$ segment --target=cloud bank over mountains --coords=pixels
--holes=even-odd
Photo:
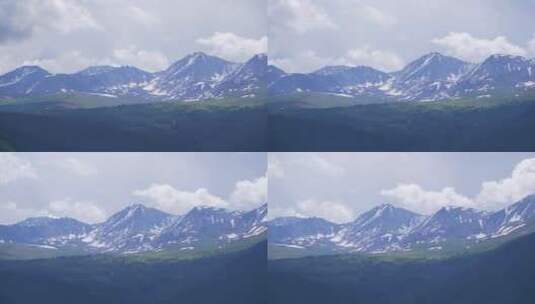
[[[0,179],[0,224],[11,224],[26,218],[39,216],[70,217],[89,223],[97,223],[103,221],[116,211],[136,202],[141,202],[148,206],[176,215],[184,214],[196,206],[207,206],[249,211],[267,203],[267,182],[265,164],[266,156],[262,153],[210,153],[199,155],[192,153],[166,154],[154,153],[121,153],[113,154],[71,153],[33,154],[1,153],[0,160],[3,175]]]
[[[305,155],[288,153],[272,153],[269,157],[269,217],[274,218],[287,216],[310,217],[320,217],[338,223],[343,223],[353,220],[360,214],[381,204],[388,203],[422,214],[431,214],[444,207],[450,206],[465,207],[493,211],[503,208],[531,194],[535,194],[535,154],[531,153],[402,153],[310,153]]]
[[[331,1],[309,0],[270,0],[269,5],[269,20],[270,24],[269,51],[271,62],[289,72],[307,73],[329,65],[348,65],[352,66],[365,65],[390,72],[399,70],[412,59],[429,52],[440,52],[472,62],[478,62],[494,54],[503,54],[535,57],[535,42],[534,19],[535,3],[531,1],[465,1],[462,8],[443,0],[424,2],[417,0],[401,1],[389,0],[378,1],[364,0],[335,0]]]
[[[210,52],[232,61],[242,61],[258,53],[267,52],[267,2],[263,0],[214,1],[202,0],[193,2],[182,0],[177,1],[159,0],[149,2],[140,0],[128,1],[124,0],[112,1],[36,0],[24,1],[0,1],[0,51],[3,55],[0,61],[0,74],[22,65],[39,65],[54,73],[72,73],[94,65],[132,65],[151,71],[162,70],[178,59],[196,51]]]

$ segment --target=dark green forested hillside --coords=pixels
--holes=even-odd
[[[262,100],[226,100],[191,104],[180,102],[129,105],[89,108],[79,105],[80,101],[48,101],[25,103],[12,103],[0,106],[0,151],[10,150],[23,151],[266,151],[265,136],[267,114]]]
[[[272,151],[532,151],[535,147],[535,97],[506,98],[491,100],[465,100],[422,103],[400,103],[366,104],[362,102],[348,102],[345,106],[341,100],[329,103],[334,97],[320,96],[300,102],[293,96],[288,98],[280,97],[271,97],[267,112],[264,98],[245,100],[227,100],[189,104],[178,102],[101,106],[102,101],[95,105],[90,105],[88,100],[73,96],[68,99],[11,102],[0,106],[0,150],[35,151]]]
[[[310,102],[303,104],[295,101],[295,97],[286,99],[278,97],[282,100],[274,100],[269,109],[268,142],[271,151],[531,151],[535,149],[535,97],[509,98],[491,100],[467,100],[421,103],[421,102],[354,105],[348,102],[347,106],[341,106],[326,108],[326,100],[317,101],[311,106]]]
[[[443,259],[389,259],[355,255],[327,256],[269,261],[268,290],[272,303],[305,303],[310,304],[321,303],[384,304],[427,303],[440,304],[507,303],[524,304],[535,303],[535,237],[535,233],[512,241],[492,250]]]
[[[88,303],[94,304],[103,303],[200,303],[265,303],[266,277],[266,241],[244,250],[208,257],[188,260],[158,259],[149,259],[145,261],[137,257],[133,259],[107,256],[79,257],[70,257],[25,261],[0,261],[0,304],[21,303],[75,303],[79,304]]]

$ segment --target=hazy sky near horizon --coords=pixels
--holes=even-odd
[[[423,214],[430,214],[445,206],[454,205],[486,210],[497,210],[517,201],[535,192],[535,153],[270,153],[268,170],[269,182],[269,217],[291,216],[320,217],[339,223],[351,221],[363,212],[383,203],[388,203]]]
[[[74,72],[92,65],[132,65],[151,71],[163,70],[173,62],[192,52],[202,51],[234,61],[244,61],[255,54],[267,51],[267,0],[150,0],[0,0],[0,75],[22,65],[39,65],[55,73],[64,72]]]
[[[269,53],[271,62],[290,72],[309,72],[326,65],[366,65],[387,71],[399,70],[409,62],[429,52],[437,51],[473,62],[480,61],[493,53],[501,53],[535,57],[535,0],[469,0],[458,2],[442,0],[269,0]]]
[[[90,223],[100,222],[119,210],[133,203],[141,203],[174,214],[184,214],[194,206],[203,205],[226,208],[234,210],[249,210],[267,202],[266,153],[0,153],[0,224],[11,224],[28,217],[41,216],[71,217]]]

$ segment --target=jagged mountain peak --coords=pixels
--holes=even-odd
[[[268,202],[264,203],[258,207],[256,209],[264,211],[267,211],[268,209],[268,203],[266,203]]]
[[[359,216],[359,218],[364,218],[368,219],[373,218],[378,218],[384,216],[394,215],[398,214],[409,215],[413,215],[415,216],[419,214],[417,214],[404,208],[397,207],[390,203],[384,203],[375,207],[364,213]]]
[[[430,221],[437,220],[439,221],[448,220],[462,221],[462,216],[466,217],[477,218],[484,216],[488,213],[487,212],[479,210],[472,208],[454,205],[450,205],[442,207],[432,215],[429,218]]]
[[[201,52],[196,52],[187,55],[175,62],[166,69],[162,71],[151,73],[132,66],[120,66],[104,65],[92,66],[73,74],[63,73],[53,75],[43,70],[39,71],[37,67],[22,67],[4,75],[0,76],[0,96],[14,97],[27,96],[43,96],[68,93],[92,94],[110,98],[126,96],[149,102],[167,100],[197,101],[209,99],[221,99],[227,97],[252,97],[263,90],[265,79],[278,78],[278,73],[266,74],[267,64],[267,54],[257,54],[244,63],[236,63]]]
[[[108,218],[105,222],[92,225],[82,223],[70,218],[52,219],[44,217],[24,220],[20,224],[0,226],[0,238],[2,242],[34,244],[52,247],[59,249],[64,248],[71,249],[76,248],[84,253],[122,253],[126,254],[170,248],[192,250],[196,248],[213,248],[241,240],[260,235],[265,232],[264,218],[266,211],[265,205],[247,212],[202,206],[193,208],[184,216],[172,215],[139,203],[134,203],[120,210]]]
[[[385,100],[400,101],[432,101],[456,99],[466,97],[488,98],[497,95],[515,95],[526,94],[535,90],[535,60],[530,60],[520,56],[508,55],[495,55],[491,56],[481,63],[476,64],[436,52],[431,52],[412,61],[399,71],[387,73],[363,67],[333,66],[327,66],[309,74],[299,74],[279,75],[276,81],[270,84],[270,92],[277,95],[292,94],[299,92],[311,92],[337,94],[346,97],[363,98],[367,99],[371,97]]]
[[[425,66],[440,63],[449,63],[453,62],[458,63],[466,63],[466,62],[457,58],[440,53],[435,51],[436,52],[431,52],[424,55],[409,63],[408,66]]]
[[[251,58],[247,61],[258,61],[265,62],[267,65],[268,55],[265,53],[259,53],[257,54],[256,54]]]
[[[484,61],[473,68],[460,79],[457,86],[454,91],[456,96],[473,96],[473,95],[490,97],[494,94],[513,94],[524,93],[535,88],[535,66],[532,61],[522,56],[497,54],[489,57]]]
[[[208,55],[202,52],[196,52],[185,56],[172,64],[167,71],[173,71],[176,73],[184,70],[190,68],[197,66],[210,65],[218,65],[233,64],[233,63],[224,59],[214,56]]]
[[[127,218],[145,213],[150,212],[164,214],[168,214],[164,212],[154,208],[148,207],[142,203],[133,203],[120,210],[110,217],[110,219],[119,218]]]
[[[397,81],[399,83],[424,80],[429,81],[433,81],[450,78],[454,78],[465,70],[469,64],[468,63],[453,57],[443,55],[437,52],[433,52],[423,56],[410,63],[400,71],[396,73]]]
[[[453,60],[460,61],[460,60],[454,57],[442,54],[442,53],[435,51],[433,51],[422,56],[414,62],[420,61],[421,62],[425,62],[427,61],[429,63],[435,61],[435,62],[439,62],[445,60]]]
[[[267,216],[268,210],[268,205],[269,204],[265,203],[261,205],[258,208],[254,209],[258,211],[256,212],[263,214]]]
[[[354,232],[359,231],[378,229],[386,231],[398,230],[404,227],[412,225],[420,215],[406,209],[397,207],[387,203],[375,207],[368,211],[363,213],[352,222],[348,224]]]
[[[151,208],[139,203],[135,203],[115,213],[98,228],[104,233],[108,233],[125,229],[136,231],[157,225],[166,219],[171,217],[171,215],[157,209]]]
[[[484,71],[490,74],[495,73],[499,74],[502,73],[513,73],[527,69],[531,64],[532,66],[532,61],[522,56],[512,55],[496,54],[490,56],[486,59],[473,70],[475,70],[473,74],[477,74],[478,71]]]
[[[23,94],[28,91],[29,88],[37,82],[51,75],[48,71],[38,66],[22,66],[3,75],[0,75],[0,88],[7,88],[9,92],[16,95]]]
[[[420,250],[437,250],[458,248],[464,246],[470,246],[486,240],[493,240],[513,234],[518,235],[535,230],[535,195],[530,195],[506,208],[493,212],[453,205],[441,208],[432,214],[424,216],[390,204],[379,205],[360,215],[355,221],[345,224],[333,224],[329,230],[322,230],[304,220],[292,218],[283,218],[270,221],[270,230],[274,227],[274,243],[281,246],[300,246],[300,248],[314,251],[320,248],[334,253],[352,251],[375,253],[395,251]],[[329,231],[333,233],[324,233]]]
[[[527,216],[535,216],[535,195],[531,195],[527,196],[521,200],[505,208],[504,209],[505,214],[509,216],[514,213],[516,212],[520,215],[524,214]]]

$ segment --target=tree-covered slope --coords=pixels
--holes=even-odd
[[[137,258],[101,256],[71,257],[25,261],[0,261],[0,303],[8,304],[15,303],[187,303],[265,303],[266,269],[266,241],[243,250],[208,257],[185,260],[181,259],[155,259],[143,260]]]
[[[271,151],[532,151],[535,146],[535,97],[503,98],[479,100],[465,100],[422,103],[394,103],[340,106],[325,108],[326,99],[324,95],[321,101],[316,100],[312,109],[309,102],[303,105],[295,101],[295,97],[274,99],[270,106],[268,120],[268,145]]]
[[[380,258],[358,255],[347,255],[315,257],[270,261],[268,267],[268,291],[270,295],[271,303],[354,303],[376,304],[391,303],[401,304],[408,303],[455,303],[459,304],[470,303],[511,303],[526,304],[535,302],[535,254],[535,233],[515,240],[490,251],[471,253],[443,259],[414,259]]]
[[[11,147],[17,151],[265,151],[265,133],[267,121],[267,114],[262,101],[258,99],[252,100],[225,100],[195,103],[174,102],[115,106],[111,107],[86,108],[78,103],[83,101],[69,99],[65,100],[25,103],[0,106],[0,133],[9,146],[0,145],[3,151]]]

